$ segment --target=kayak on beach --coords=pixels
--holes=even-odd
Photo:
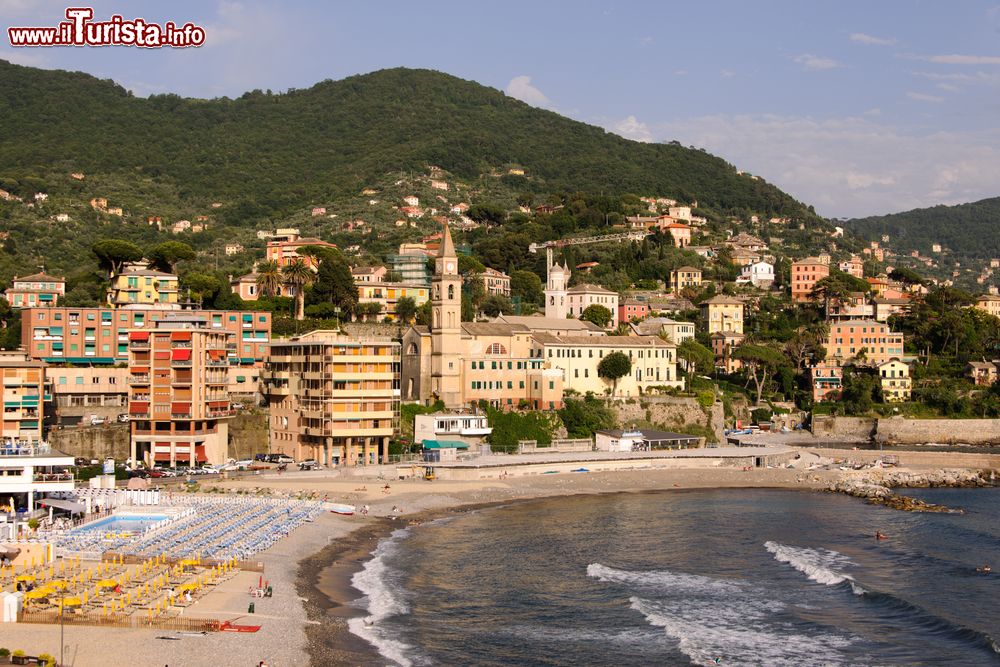
[[[355,507],[352,505],[333,503],[327,503],[326,507],[329,511],[337,514],[349,516],[355,514]]]

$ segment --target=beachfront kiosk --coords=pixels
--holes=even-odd
[[[621,452],[632,452],[694,448],[700,446],[702,439],[697,436],[647,429],[632,429],[628,430],[612,429],[597,431],[595,435],[595,446],[598,451]]]

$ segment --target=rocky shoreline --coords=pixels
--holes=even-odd
[[[975,488],[996,486],[996,470],[946,469],[918,472],[901,470],[874,469],[851,474],[834,482],[827,490],[864,499],[873,504],[877,504],[904,511],[950,513],[962,513],[962,510],[926,502],[922,500],[895,493],[892,489],[901,488]]]

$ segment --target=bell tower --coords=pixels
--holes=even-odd
[[[459,409],[463,408],[461,380],[461,294],[462,278],[458,269],[458,260],[449,227],[446,222],[439,251],[435,261],[435,269],[431,287],[432,314],[431,333],[432,356],[431,363],[431,392],[439,399],[443,401],[447,409]]]
[[[568,311],[567,296],[567,287],[571,273],[564,259],[564,263],[561,267],[557,262],[548,264],[547,271],[546,289],[544,290],[545,300],[545,318],[565,319]]]

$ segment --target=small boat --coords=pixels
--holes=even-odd
[[[224,621],[219,626],[219,631],[226,632],[254,633],[259,631],[262,626],[258,625],[241,625],[233,624],[229,621]]]
[[[355,514],[355,506],[351,505],[334,503],[327,503],[327,507],[331,513],[348,516]]]

